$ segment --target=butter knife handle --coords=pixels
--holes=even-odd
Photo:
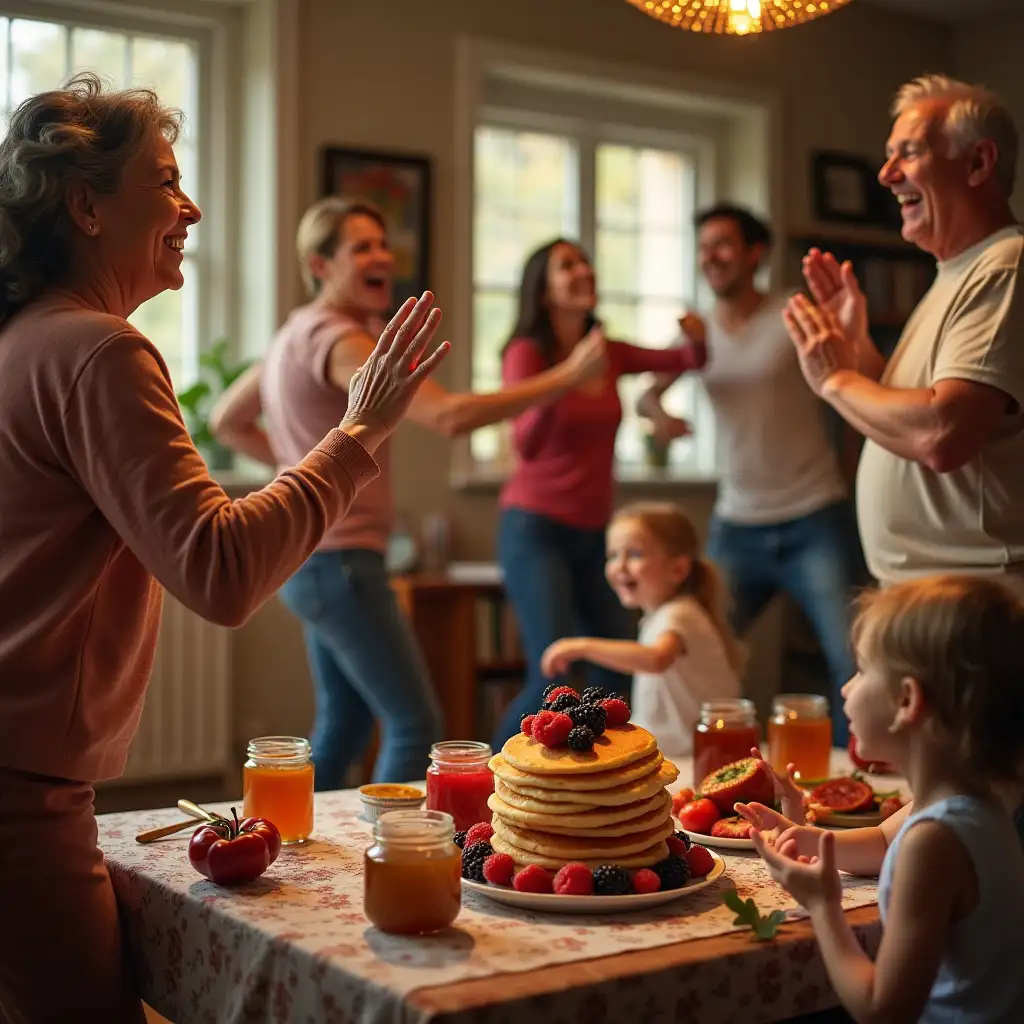
[[[180,799],[177,803],[178,808],[185,813],[190,815],[194,818],[207,821],[217,820],[219,816],[199,806],[190,800],[184,799]]]
[[[188,828],[193,828],[198,825],[193,817],[185,821],[176,823],[140,833],[136,837],[136,841],[140,843],[149,843]]]

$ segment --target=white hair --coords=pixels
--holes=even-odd
[[[996,94],[982,86],[965,83],[942,74],[928,74],[916,78],[902,86],[898,91],[891,110],[894,119],[920,102],[941,101],[948,104],[942,129],[949,143],[949,156],[957,157],[982,140],[994,142],[997,152],[995,178],[1008,198],[1012,193],[1015,181],[1019,141],[1017,129],[1009,110]]]

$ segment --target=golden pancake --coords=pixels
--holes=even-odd
[[[489,796],[488,803],[495,816],[508,824],[529,829],[538,829],[548,833],[597,839],[630,835],[660,826],[671,816],[672,798],[666,792],[649,800],[613,809],[592,808],[579,814],[546,815],[520,810],[507,804],[496,794]]]
[[[506,742],[500,752],[507,763],[523,772],[536,775],[567,774],[571,775],[601,772],[628,766],[646,757],[657,750],[657,743],[654,736],[641,727],[628,724],[608,729],[596,739],[592,750],[583,752],[574,751],[569,747],[550,748],[520,732]]]
[[[678,778],[679,770],[671,761],[663,760],[656,770],[633,781],[611,786],[607,789],[583,789],[567,790],[551,788],[543,788],[520,781],[511,782],[498,776],[495,781],[495,790],[505,802],[521,809],[553,814],[571,813],[595,806],[612,807],[629,804],[655,796]],[[598,779],[594,774],[584,777],[589,781]]]
[[[649,849],[652,845],[671,836],[675,829],[671,818],[667,817],[661,825],[623,836],[587,837],[561,835],[512,824],[495,814],[491,820],[495,834],[524,851],[555,859],[560,863],[585,859],[600,859],[618,863],[618,858]]]
[[[573,863],[582,863],[592,870],[600,866],[610,864],[629,869],[637,869],[654,865],[665,859],[669,853],[667,845],[664,841],[659,841],[647,849],[633,854],[616,856],[613,862],[607,858],[573,858]],[[563,858],[556,858],[523,850],[495,834],[490,841],[492,847],[496,852],[509,854],[518,867],[534,864],[556,871],[569,861]]]
[[[489,763],[491,770],[498,778],[514,787],[525,786],[571,794],[592,790],[606,790],[635,781],[657,772],[665,759],[659,750],[625,767],[602,772],[589,772],[578,774],[535,774],[518,769],[505,760],[502,754],[494,755]]]

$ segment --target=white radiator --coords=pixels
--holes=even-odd
[[[162,618],[155,663],[138,732],[133,740],[121,782],[157,782],[188,776],[215,776],[227,771],[232,761],[230,724],[231,694],[230,631],[201,619],[165,592]]]

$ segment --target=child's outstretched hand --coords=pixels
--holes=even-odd
[[[805,822],[806,818],[804,807],[804,794],[794,780],[795,766],[792,762],[787,765],[787,773],[784,779],[763,757],[758,747],[752,747],[751,756],[763,762],[771,777],[776,798],[780,801],[782,814],[793,823],[798,824]]]
[[[580,660],[583,656],[582,650],[584,642],[581,638],[563,638],[551,644],[542,654],[540,666],[544,676],[550,678],[566,674],[573,662]]]
[[[840,903],[842,895],[842,886],[835,860],[835,834],[827,830],[820,830],[816,855],[796,859],[787,856],[767,843],[761,832],[756,828],[751,830],[750,837],[773,879],[790,893],[803,906],[809,911]]]

